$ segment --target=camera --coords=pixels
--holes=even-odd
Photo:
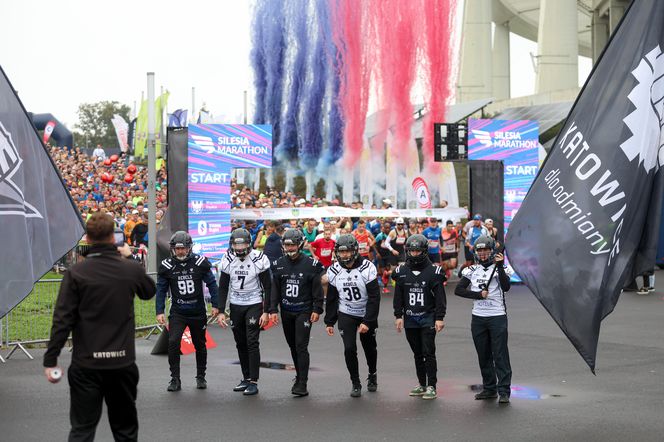
[[[115,229],[114,234],[114,245],[117,247],[123,247],[126,241],[124,233],[121,229]]]

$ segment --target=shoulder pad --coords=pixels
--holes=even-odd
[[[466,278],[470,279],[470,275],[475,271],[476,267],[475,265],[471,265],[471,266],[464,268],[461,273],[462,277],[466,277]]]
[[[165,267],[164,268],[169,270],[173,268],[173,265],[172,258],[169,257],[161,261],[161,266]]]
[[[196,266],[205,266],[203,265],[207,262],[207,258],[203,255],[193,255],[194,259],[194,262]]]

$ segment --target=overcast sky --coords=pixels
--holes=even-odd
[[[78,0],[4,0],[3,5],[3,22],[0,30],[0,64],[12,82],[28,111],[37,113],[50,112],[71,128],[77,121],[76,109],[80,103],[113,100],[129,105],[140,104],[141,92],[146,90],[146,72],[153,71],[156,75],[156,93],[162,85],[171,92],[168,109],[191,108],[191,87],[196,87],[196,105],[199,109],[203,102],[216,117],[225,116],[228,122],[235,122],[243,113],[242,91],[251,89],[251,69],[249,64],[251,9],[251,0],[190,0],[186,2],[170,0],[114,0],[108,1]],[[529,53],[537,53],[537,45],[512,34],[511,42],[512,96],[530,95],[534,92],[535,77]],[[590,60],[582,59],[579,66],[581,83],[590,72]]]

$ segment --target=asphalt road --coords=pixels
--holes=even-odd
[[[149,355],[156,338],[137,340],[137,361],[141,373],[138,402],[141,441],[258,440],[323,441],[356,440],[413,440],[608,441],[664,441],[664,272],[657,272],[657,290],[646,297],[624,292],[614,312],[603,322],[597,361],[597,376],[593,376],[579,355],[530,292],[523,286],[515,286],[508,296],[510,351],[513,370],[512,403],[507,406],[473,399],[473,386],[482,382],[470,333],[471,301],[453,296],[453,284],[448,287],[448,314],[444,331],[437,338],[439,397],[433,402],[407,396],[416,381],[413,360],[404,335],[394,331],[390,295],[383,297],[378,337],[379,353],[379,391],[374,393],[365,392],[360,399],[349,398],[350,387],[340,336],[327,337],[321,322],[313,328],[310,348],[312,369],[309,382],[310,397],[296,399],[289,394],[294,371],[279,369],[261,369],[260,395],[248,398],[231,391],[241,376],[231,332],[213,326],[210,332],[219,345],[208,353],[208,390],[195,390],[193,356],[182,357],[183,391],[176,393],[165,392],[169,377],[167,357]],[[33,350],[34,362],[17,353],[0,368],[0,441],[48,441],[67,440],[69,396],[66,380],[57,385],[47,384],[41,366],[42,350]],[[261,336],[262,360],[289,364],[290,355],[280,327],[275,327]],[[96,438],[103,442],[112,439],[105,411]],[[70,353],[65,351],[59,362],[65,368],[69,363]],[[366,377],[366,366],[360,357],[361,374]]]

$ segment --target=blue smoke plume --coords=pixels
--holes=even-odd
[[[319,170],[323,173],[325,168],[337,162],[343,155],[343,139],[344,125],[339,94],[340,88],[340,77],[336,74],[337,70],[336,67],[339,62],[337,59],[338,55],[336,49],[333,57],[335,68],[331,70],[332,82],[331,103],[328,117],[329,121],[328,148],[319,165]]]
[[[308,0],[292,0],[286,4],[288,23],[293,23],[292,37],[297,48],[292,66],[289,70],[291,77],[290,89],[285,117],[280,141],[275,150],[275,155],[279,161],[285,160],[291,161],[296,159],[299,145],[298,130],[300,126],[298,122],[307,73],[306,64],[309,47],[309,37],[307,31],[307,18]]]
[[[312,64],[312,81],[306,97],[302,128],[303,132],[302,143],[299,150],[299,156],[302,168],[315,168],[320,159],[323,145],[323,131],[324,127],[323,114],[323,107],[328,73],[327,66],[329,61],[328,52],[330,29],[328,6],[328,0],[316,0],[315,7],[318,25],[317,30],[318,36],[314,52],[311,58]]]
[[[286,51],[285,24],[284,8],[281,2],[273,1],[266,1],[264,38],[263,39],[263,46],[265,54],[265,62],[267,78],[266,107],[266,116],[267,122],[271,124],[273,128],[273,145],[279,145],[281,126],[281,115],[283,94],[284,72],[284,63]]]
[[[267,85],[265,52],[263,44],[264,40],[264,34],[265,18],[267,11],[267,0],[258,0],[255,6],[254,15],[252,23],[252,48],[250,56],[251,63],[254,73],[255,99],[255,109],[253,121],[254,124],[264,124],[266,121],[266,99]]]

